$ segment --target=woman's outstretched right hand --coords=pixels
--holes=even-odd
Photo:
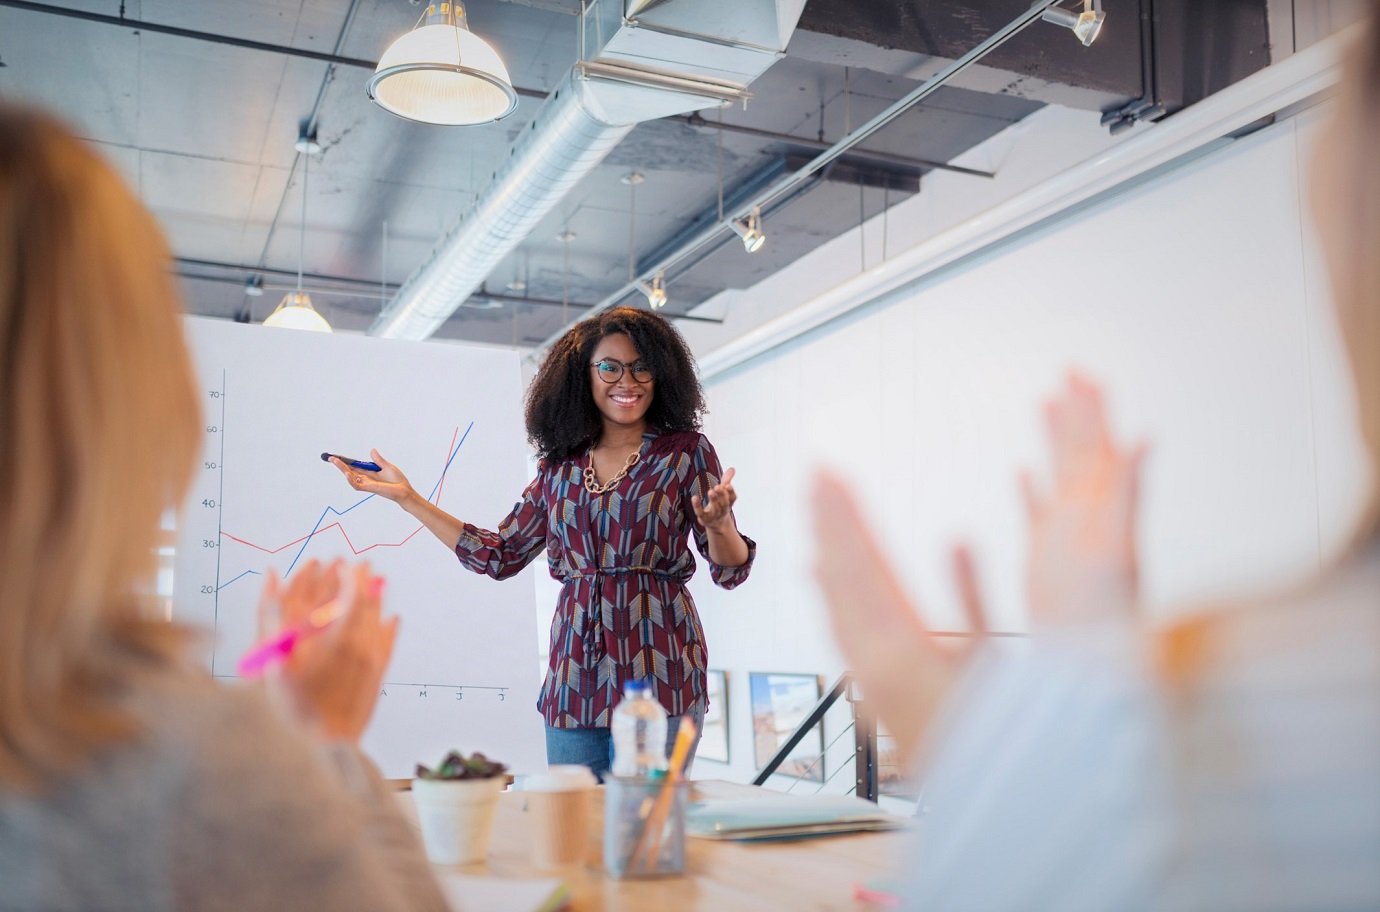
[[[371,449],[371,459],[382,468],[377,472],[351,467],[336,457],[331,457],[329,461],[339,469],[353,489],[370,494],[376,494],[394,502],[402,504],[417,494],[401,470],[382,456],[377,449]]]

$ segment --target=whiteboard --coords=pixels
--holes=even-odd
[[[325,451],[366,459],[372,446],[402,469],[417,490],[460,518],[493,529],[512,507],[527,480],[519,361],[515,351],[312,333],[189,317],[185,323],[204,397],[204,451],[178,525],[174,565],[174,617],[211,631],[204,658],[215,677],[233,682],[237,660],[255,641],[257,599],[267,569],[286,577],[310,558],[366,560],[387,580],[384,608],[402,619],[395,650],[363,748],[389,777],[410,776],[417,761],[435,763],[447,749],[480,750],[521,771],[545,766],[543,722],[535,708],[539,676],[532,568],[502,583],[467,571],[445,546],[393,503],[353,491],[320,454]]]

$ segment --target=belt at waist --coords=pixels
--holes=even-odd
[[[646,567],[635,566],[629,567],[595,568],[582,571],[569,571],[561,580],[562,584],[589,579],[595,579],[605,576],[650,575],[658,579],[670,581],[684,581],[683,574]]]

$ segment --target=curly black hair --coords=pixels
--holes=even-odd
[[[559,460],[573,457],[595,444],[604,424],[592,396],[590,367],[593,351],[604,337],[621,333],[629,336],[641,359],[650,367],[656,385],[646,417],[647,424],[665,433],[699,431],[705,407],[704,396],[688,344],[670,322],[648,311],[620,306],[582,321],[570,329],[550,350],[527,394],[525,417],[528,439],[542,458]]]

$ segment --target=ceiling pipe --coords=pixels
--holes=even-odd
[[[581,58],[555,89],[468,213],[452,227],[384,309],[369,331],[372,335],[422,340],[436,331],[492,271],[608,152],[638,123],[747,99],[747,86],[783,54],[806,0],[663,0],[654,4],[629,0],[625,16],[622,0],[594,0],[581,17]]]
[[[1033,5],[965,54],[952,62],[890,106],[822,152],[799,169],[787,175],[733,210],[725,209],[722,219],[704,228],[677,250],[644,264],[639,262],[641,273],[594,306],[585,316],[591,316],[613,307],[638,290],[638,283],[657,273],[663,273],[726,231],[730,231],[733,220],[746,216],[753,207],[766,207],[775,199],[792,190],[817,172],[940,88],[949,80],[982,58],[1041,17],[1043,12],[1060,0],[1035,0]],[[553,333],[527,356],[535,362],[573,325],[573,321]]]

